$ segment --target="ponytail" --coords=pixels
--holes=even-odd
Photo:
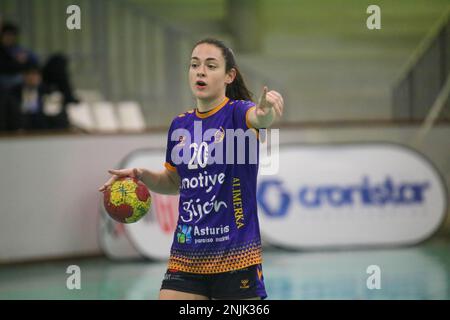
[[[253,101],[253,95],[247,87],[244,80],[242,75],[236,63],[234,55],[231,49],[226,46],[222,41],[216,39],[210,38],[205,39],[201,40],[195,44],[194,48],[199,45],[204,43],[214,45],[220,49],[224,58],[225,62],[225,71],[228,72],[234,68],[236,71],[236,76],[233,82],[227,85],[226,90],[226,96],[231,99],[236,100],[248,100]]]
[[[234,80],[231,84],[227,85],[226,92],[226,96],[234,100],[248,100],[252,101],[252,94],[248,89],[240,72],[236,65],[235,68],[236,72],[236,76]]]

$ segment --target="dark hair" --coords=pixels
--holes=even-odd
[[[16,24],[10,22],[6,22],[1,26],[0,33],[2,35],[6,33],[10,33],[16,35],[17,35],[20,33],[20,29],[19,28]]]
[[[234,55],[230,48],[228,48],[222,41],[215,39],[211,38],[207,38],[197,42],[193,49],[201,44],[210,44],[215,46],[220,49],[224,58],[225,62],[225,71],[228,72],[233,68],[236,70],[236,76],[233,82],[227,85],[226,90],[226,96],[231,99],[238,100],[252,100],[253,95],[247,87],[241,74],[236,63]]]
[[[29,73],[35,73],[33,72],[41,73],[41,68],[39,64],[38,63],[29,61],[30,62],[25,63],[21,68],[22,73],[28,74]]]

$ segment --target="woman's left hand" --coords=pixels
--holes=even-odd
[[[256,116],[265,116],[273,109],[278,116],[281,117],[283,113],[284,102],[281,94],[274,90],[268,91],[267,86],[264,86],[262,95],[260,97],[256,109]]]

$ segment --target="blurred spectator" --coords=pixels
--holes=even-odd
[[[11,97],[6,90],[0,87],[0,131],[12,131],[17,130],[21,128],[21,116],[20,109],[16,107],[16,105]]]
[[[44,111],[43,98],[47,91],[42,83],[41,73],[38,65],[30,63],[23,66],[23,83],[17,85],[11,88],[9,93],[10,97],[9,103],[13,105],[8,107],[9,110],[13,109],[15,114],[18,112],[20,113],[19,127],[28,130],[35,130],[48,129],[49,127],[48,121]],[[10,118],[8,121],[12,121]]]
[[[23,67],[27,64],[38,64],[38,58],[33,52],[20,46],[18,41],[20,32],[19,28],[15,24],[6,22],[1,26],[0,33],[0,86],[6,89],[10,88],[20,83],[21,80],[20,73]]]
[[[10,23],[4,23],[0,28],[0,131],[23,129],[28,130],[51,129],[65,129],[69,127],[69,123],[66,109],[68,103],[79,103],[78,99],[74,96],[69,77],[68,66],[68,60],[64,54],[55,54],[49,57],[41,72],[36,54],[29,50],[22,47],[18,44],[20,31],[17,25]]]
[[[61,110],[59,114],[48,117],[50,129],[64,129],[69,127],[69,123],[67,113],[67,103],[77,103],[80,101],[74,96],[69,77],[67,58],[62,54],[55,54],[48,59],[42,71],[43,81],[47,89],[50,94],[57,92],[62,93]]]
[[[64,98],[64,104],[71,103],[78,103],[79,101],[74,97],[72,88],[70,82],[68,68],[68,62],[66,56],[62,54],[55,54],[50,56],[42,70],[43,80],[45,84],[49,87],[50,91],[56,90],[62,93]]]

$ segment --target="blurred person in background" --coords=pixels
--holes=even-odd
[[[0,86],[7,89],[19,84],[21,81],[21,70],[28,64],[38,64],[38,60],[37,55],[30,50],[19,45],[19,40],[20,30],[18,26],[12,23],[6,22],[1,26],[0,33]]]
[[[47,116],[44,113],[44,109],[43,96],[48,93],[48,91],[43,84],[40,68],[37,64],[29,63],[22,67],[22,72],[23,82],[16,85],[11,88],[9,94],[10,97],[8,102],[11,104],[8,108],[14,110],[14,115],[19,114],[19,119],[6,119],[11,122],[10,126],[16,127],[27,130],[40,130],[49,128]]]
[[[17,108],[12,100],[12,98],[5,89],[0,86],[0,132],[8,131],[12,131],[19,130],[21,126],[21,114],[19,108]]]
[[[70,79],[68,67],[68,58],[64,55],[59,53],[50,56],[42,70],[42,74],[43,82],[49,94],[60,93],[62,97],[61,101],[58,101],[60,109],[59,113],[48,117],[48,124],[51,129],[65,129],[69,127],[69,123],[67,113],[67,105],[70,103],[78,103],[79,101],[74,95]]]
[[[19,129],[68,129],[69,123],[66,108],[68,103],[77,103],[80,101],[74,96],[68,70],[68,58],[62,54],[55,54],[50,57],[40,71],[37,55],[30,50],[22,47],[18,43],[20,31],[19,27],[11,23],[6,23],[0,26],[0,131],[13,131]],[[52,114],[46,114],[44,106],[46,102],[45,96],[52,97],[53,104],[58,106]]]

